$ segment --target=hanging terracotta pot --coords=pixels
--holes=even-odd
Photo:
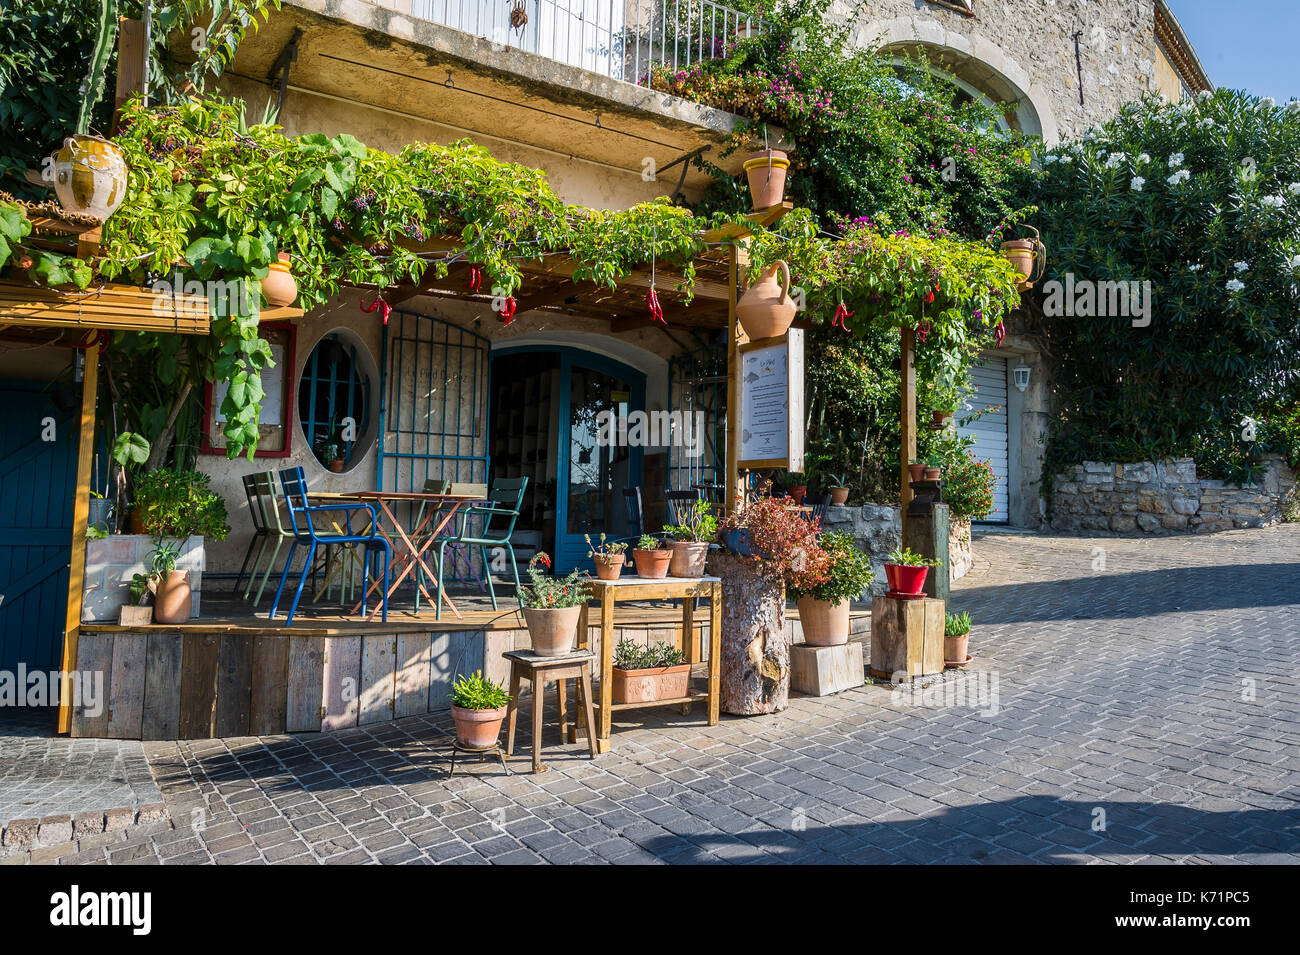
[[[192,592],[186,571],[174,570],[156,585],[154,607],[154,619],[155,623],[176,624],[186,622],[190,618],[192,606]]]
[[[261,280],[262,294],[269,305],[280,307],[292,306],[297,297],[298,289],[297,283],[291,272],[291,260],[289,254],[281,252],[278,256],[278,262],[270,264],[268,276]]]
[[[753,205],[756,211],[780,204],[783,200],[785,183],[790,162],[785,151],[766,149],[754,153],[742,164],[748,179]]]
[[[63,147],[53,155],[54,186],[59,201],[65,210],[101,221],[106,220],[120,206],[126,195],[128,168],[123,151],[115,144],[100,137],[78,134],[65,139]]]
[[[1025,226],[1035,234],[1032,238],[1009,240],[1001,244],[1002,253],[1021,275],[1016,285],[1022,291],[1032,287],[1035,282],[1042,277],[1046,263],[1046,248],[1040,239],[1038,230],[1030,226]]]
[[[796,312],[796,305],[789,295],[790,277],[788,266],[783,260],[779,260],[763,270],[758,280],[748,288],[736,306],[737,319],[751,341],[783,335],[789,329]],[[780,283],[776,278],[778,270],[783,278]]]

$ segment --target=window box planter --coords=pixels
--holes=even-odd
[[[613,669],[613,702],[619,704],[651,703],[663,700],[683,699],[688,693],[691,664],[681,664],[676,666],[639,669]]]

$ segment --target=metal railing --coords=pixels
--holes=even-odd
[[[412,15],[484,38],[503,48],[518,49],[619,80],[646,85],[652,67],[659,66],[677,71],[704,60],[724,56],[739,41],[767,30],[762,19],[709,0],[408,0]]]

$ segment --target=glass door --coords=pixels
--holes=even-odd
[[[576,567],[595,570],[587,556],[586,534],[597,540],[602,532],[612,539],[627,539],[633,530],[626,516],[623,491],[640,483],[643,448],[628,446],[626,421],[632,412],[645,412],[645,375],[612,360],[582,352],[565,352],[561,372],[560,434],[555,571],[563,574]]]

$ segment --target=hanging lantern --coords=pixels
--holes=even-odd
[[[1045,270],[1047,249],[1040,239],[1039,231],[1031,226],[1024,226],[1027,230],[1033,232],[1033,238],[1009,240],[1001,243],[1001,250],[1004,257],[1008,259],[1020,274],[1016,287],[1022,292],[1032,288],[1035,282],[1041,278]]]
[[[1012,369],[1013,375],[1013,382],[1016,388],[1021,392],[1025,392],[1029,385],[1031,371],[1030,367],[1022,361]]]

